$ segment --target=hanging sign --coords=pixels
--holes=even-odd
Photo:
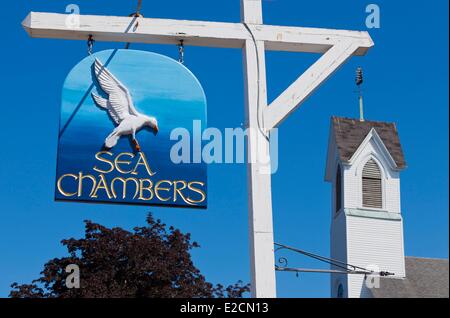
[[[106,50],[88,56],[72,69],[64,83],[60,118],[55,199],[60,200],[190,207],[207,208],[207,176],[205,163],[176,163],[171,158],[171,150],[175,143],[169,136],[175,128],[192,134],[194,120],[203,130],[206,125],[206,98],[200,83],[188,69],[176,61],[158,54],[133,50]]]

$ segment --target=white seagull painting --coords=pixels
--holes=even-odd
[[[114,148],[121,136],[130,136],[137,152],[141,152],[141,148],[136,138],[136,133],[141,129],[148,126],[156,136],[158,129],[158,124],[156,118],[139,113],[135,107],[129,90],[96,58],[94,64],[94,72],[102,90],[108,95],[107,99],[101,97],[93,93],[91,94],[94,101],[97,106],[107,111],[117,127],[106,138],[104,146],[109,149]]]

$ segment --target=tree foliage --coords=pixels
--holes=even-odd
[[[210,284],[194,265],[189,251],[200,246],[195,242],[191,242],[190,234],[184,234],[179,230],[172,227],[167,228],[165,224],[149,215],[146,227],[135,227],[132,232],[119,228],[110,228],[85,220],[85,237],[81,239],[70,238],[62,241],[70,256],[59,258],[54,258],[46,263],[40,277],[29,284],[20,285],[16,283],[11,285],[10,297],[19,298],[120,298],[141,297],[164,298],[217,297],[230,297],[237,298],[249,291],[249,285],[243,285],[241,281],[227,287]],[[80,270],[80,288],[67,288],[66,279],[70,273],[66,273],[66,267],[71,264],[77,264]]]

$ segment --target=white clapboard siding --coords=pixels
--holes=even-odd
[[[389,220],[347,216],[346,224],[347,230],[347,259],[348,263],[359,266],[366,267],[376,266],[382,271],[388,271],[395,274],[398,277],[405,277],[404,253],[403,240],[403,222],[400,220]],[[349,297],[361,297],[362,285],[364,277],[354,277],[357,275],[349,275],[348,286]]]
[[[359,156],[352,165],[343,166],[343,179],[344,185],[342,189],[343,193],[343,204],[345,208],[357,209],[364,208],[363,201],[363,189],[362,172],[364,165],[368,162],[367,157],[370,156],[377,158],[379,162],[383,157],[381,151],[374,143],[370,142],[366,146],[361,152]],[[383,210],[394,213],[400,213],[400,177],[399,172],[391,169],[388,164],[385,164],[384,173],[381,174],[382,181],[381,194],[383,202]],[[368,206],[366,207],[373,208]]]
[[[391,218],[393,213],[401,214],[400,197],[400,172],[388,161],[383,149],[371,139],[358,153],[350,164],[341,162],[337,155],[334,160],[339,163],[329,175],[333,175],[331,227],[331,257],[346,262],[350,264],[372,269],[377,267],[381,271],[388,271],[395,274],[397,279],[405,278],[403,227],[403,221],[401,217]],[[331,297],[336,297],[339,284],[344,287],[344,297],[356,298],[372,296],[370,292],[364,283],[364,275],[340,275],[332,274],[330,279]],[[336,177],[338,165],[342,171],[342,208],[340,213],[336,213]],[[359,215],[351,215],[354,211],[362,213]]]
[[[400,189],[400,181],[399,174],[398,172],[394,174],[397,176],[392,177],[384,182],[385,192],[384,190],[385,196],[385,209],[390,212],[396,213],[400,213],[401,212]]]
[[[333,209],[332,214],[333,216],[331,229],[330,234],[331,241],[330,244],[330,254],[331,258],[345,262],[347,259],[347,253],[346,230],[346,220],[345,213],[340,213],[336,216]],[[337,297],[337,291],[339,284],[342,284],[345,292],[347,289],[347,281],[346,276],[339,274],[330,274],[331,292],[331,297]],[[341,269],[333,266],[332,265],[331,269]]]

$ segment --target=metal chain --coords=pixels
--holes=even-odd
[[[92,34],[90,34],[87,41],[87,47],[88,47],[87,49],[88,55],[92,55],[92,51],[95,40],[93,38]]]
[[[179,63],[184,64],[184,40],[180,40],[180,44],[178,45],[179,53]]]

